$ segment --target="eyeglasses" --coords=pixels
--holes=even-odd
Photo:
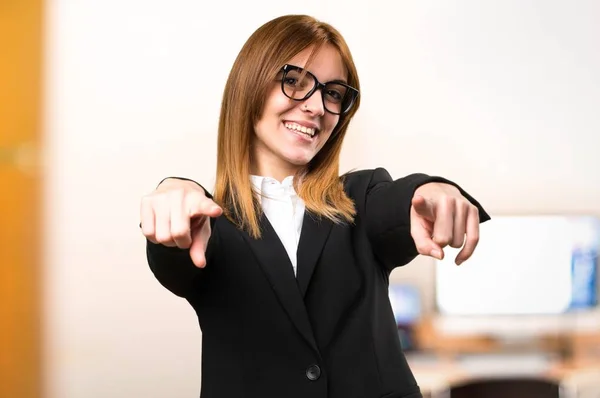
[[[303,68],[287,64],[282,67],[281,88],[284,94],[289,98],[296,101],[302,101],[308,99],[320,88],[322,94],[323,106],[327,112],[337,115],[344,114],[350,111],[356,100],[359,94],[358,90],[342,82],[336,81],[321,83],[311,72],[302,70]]]

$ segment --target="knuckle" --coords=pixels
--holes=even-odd
[[[444,195],[443,199],[442,197],[442,201],[446,206],[450,207],[454,206],[456,201],[454,197],[449,195]]]
[[[448,207],[448,203],[447,198],[446,196],[442,196],[437,200],[436,207],[437,207],[439,211],[447,211]]]
[[[144,226],[146,225],[142,224],[142,229],[141,227],[142,233],[146,238],[154,238],[155,233],[153,228],[149,226]]]
[[[459,206],[460,210],[467,214],[469,213],[471,207],[475,207],[468,202],[464,200],[462,201],[460,201]]]
[[[472,234],[474,235],[467,238],[467,242],[468,242],[470,246],[474,246],[478,244],[479,240],[479,235],[477,234]]]
[[[463,239],[457,238],[456,238],[451,242],[450,246],[453,248],[458,248],[462,247],[465,242],[464,237],[463,235]]]
[[[449,235],[445,234],[439,234],[441,235],[436,235],[433,240],[438,244],[441,245],[447,245],[451,242],[451,238]]]
[[[155,235],[155,239],[158,243],[163,244],[169,244],[172,242],[172,238],[170,234],[171,233],[165,233],[157,232]]]
[[[469,205],[469,211],[471,215],[477,217],[477,220],[479,217],[479,211],[477,207],[473,205]]]
[[[188,229],[184,227],[176,227],[171,230],[171,238],[176,240],[178,239],[185,238],[189,233],[189,229]]]

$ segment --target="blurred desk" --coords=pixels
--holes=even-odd
[[[574,397],[600,398],[600,330],[592,328],[581,331],[571,331],[567,330],[549,334],[540,334],[507,342],[489,335],[475,334],[449,334],[440,332],[431,320],[422,320],[415,330],[415,338],[417,345],[425,354],[417,353],[407,353],[407,359],[424,394],[434,397],[446,398],[450,396],[449,391],[456,389],[460,386],[485,381],[502,381],[495,384],[509,384],[511,380],[522,382],[527,380],[554,383],[568,393],[573,392],[569,395],[562,394],[561,397],[576,398]],[[593,391],[593,395],[582,395],[578,391]],[[485,393],[476,396],[487,396]]]
[[[588,390],[594,389],[598,392],[593,398],[600,398],[600,358],[595,361],[563,361],[533,354],[482,354],[464,355],[457,357],[445,357],[441,356],[436,359],[430,355],[408,354],[407,358],[424,395],[434,397],[446,398],[450,396],[450,391],[454,388],[474,382],[505,380],[538,380],[554,383],[558,386],[564,386],[565,391],[581,391],[583,382]],[[588,387],[592,383],[597,383],[595,387]],[[564,396],[573,397],[580,396],[571,394]]]

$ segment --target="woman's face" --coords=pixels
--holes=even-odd
[[[253,139],[253,158],[252,173],[272,177],[281,181],[287,176],[292,175],[299,169],[308,164],[324,145],[331,135],[339,120],[339,115],[333,114],[326,110],[323,103],[323,90],[317,90],[307,99],[300,101],[290,99],[283,92],[280,78],[274,80],[263,110],[261,119],[255,124],[255,135]],[[341,81],[345,82],[347,78],[346,70],[338,51],[330,45],[325,45],[311,62],[309,71],[321,82]],[[311,51],[310,47],[289,60],[288,64],[304,68]],[[284,83],[288,88],[298,83],[290,73]]]

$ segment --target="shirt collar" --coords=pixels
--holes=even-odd
[[[288,193],[291,195],[295,195],[296,193],[293,186],[293,176],[287,176],[281,183],[275,179],[271,177],[264,176],[250,175],[251,181],[253,186],[259,194],[263,193],[267,193],[272,190],[280,187],[284,187],[284,192]]]

